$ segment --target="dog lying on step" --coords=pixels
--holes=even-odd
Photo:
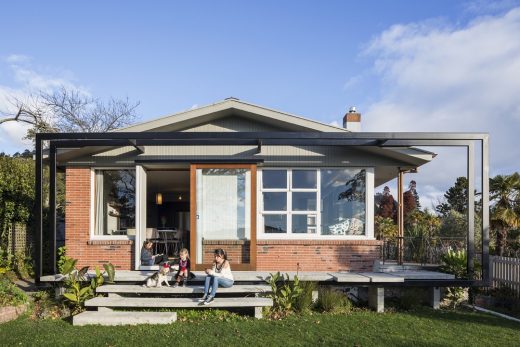
[[[170,285],[167,277],[170,272],[170,266],[168,263],[164,263],[156,273],[147,278],[145,284],[143,284],[143,286],[150,287],[161,287],[162,283],[166,283],[167,286],[170,287]]]

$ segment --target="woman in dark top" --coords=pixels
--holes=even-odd
[[[152,252],[152,248],[153,244],[152,242],[147,240],[143,242],[143,246],[141,250],[141,265],[146,266],[150,266],[163,263],[168,262],[168,258],[166,255],[162,254],[153,255]]]

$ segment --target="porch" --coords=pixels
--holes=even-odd
[[[145,271],[117,271],[115,280],[118,284],[103,285],[97,289],[97,293],[102,295],[87,301],[85,305],[89,310],[74,318],[74,324],[80,325],[93,324],[138,324],[143,320],[148,323],[151,318],[148,312],[140,311],[144,309],[149,310],[167,308],[173,309],[180,308],[201,309],[209,306],[200,305],[197,299],[203,294],[203,282],[206,275],[201,271],[194,271],[195,278],[185,287],[169,287],[149,288],[141,286],[147,277],[154,273],[154,269]],[[296,274],[300,280],[317,282],[321,286],[333,286],[339,289],[349,287],[368,287],[368,300],[370,308],[378,312],[384,312],[385,288],[394,287],[422,287],[429,288],[432,308],[439,308],[441,295],[440,288],[454,286],[472,286],[472,281],[458,280],[452,275],[424,269],[417,265],[409,265],[403,266],[381,267],[379,272],[328,272],[324,271],[286,272],[292,280]],[[231,288],[220,288],[216,299],[209,307],[232,309],[254,308],[254,317],[262,319],[262,308],[274,305],[272,299],[267,296],[272,290],[267,283],[272,272],[258,271],[234,271],[235,283]],[[60,283],[64,279],[60,275],[42,276],[41,281]],[[116,310],[123,309],[139,309],[130,313],[137,318],[133,321],[129,322],[127,317]],[[112,317],[109,321],[102,323],[106,317]],[[171,322],[173,315],[163,322]],[[316,300],[318,296],[317,290],[313,295]],[[170,284],[175,280],[169,277]]]

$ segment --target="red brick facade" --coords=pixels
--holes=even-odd
[[[374,240],[257,240],[257,270],[264,271],[372,271],[374,260],[379,259],[381,242]],[[127,240],[90,240],[90,191],[91,187],[90,168],[83,168],[69,167],[66,172],[66,240],[67,252],[69,256],[78,259],[78,267],[99,265],[101,268],[103,263],[111,262],[119,270],[129,270],[133,268],[134,258],[134,248],[133,241]],[[249,261],[249,243],[238,241],[208,241],[205,242],[204,259],[209,264],[213,259],[213,252],[215,248],[223,248],[228,252],[230,261],[236,264]]]
[[[203,245],[203,263],[208,264],[214,262],[214,253],[215,249],[220,248],[224,249],[226,251],[228,259],[231,263],[237,264],[250,262],[250,242],[243,240],[204,240]]]
[[[66,239],[65,244],[67,248],[67,255],[78,260],[77,267],[89,266],[93,267],[97,265],[101,268],[104,263],[111,262],[117,269],[126,270],[133,268],[134,256],[133,247],[133,241],[127,240],[90,240],[90,211],[91,207],[90,198],[91,183],[90,168],[67,167],[66,172],[66,229],[65,233]]]
[[[372,271],[374,260],[379,259],[380,253],[381,241],[373,240],[257,240],[257,270],[262,271],[270,271],[274,270],[287,271]]]

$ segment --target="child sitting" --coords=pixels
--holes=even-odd
[[[147,240],[143,242],[143,246],[141,250],[141,265],[146,266],[150,266],[158,264],[162,264],[166,262],[168,262],[168,257],[165,255],[161,254],[153,255],[152,250],[153,243],[151,241]]]
[[[188,251],[186,248],[182,248],[179,253],[180,258],[179,261],[179,269],[174,277],[176,281],[174,287],[178,287],[181,281],[184,288],[187,284],[187,283],[190,278],[194,277],[190,270],[191,264]]]

